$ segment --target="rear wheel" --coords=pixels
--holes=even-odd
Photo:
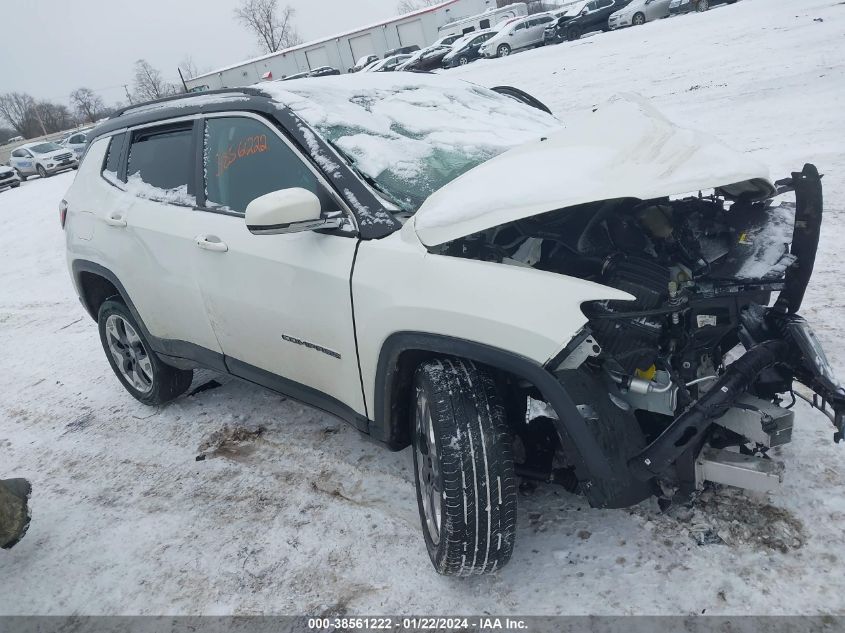
[[[39,164],[36,169],[38,176],[43,179],[47,178],[48,175],[46,170],[43,166]]]
[[[511,51],[510,45],[503,44],[498,47],[497,51],[498,57],[506,57],[510,55]]]
[[[124,303],[115,298],[104,301],[99,311],[98,322],[101,342],[112,369],[123,386],[131,395],[144,404],[159,405],[171,401],[186,391],[190,386],[193,376],[193,371],[173,368],[163,363],[152,350],[142,333],[134,318]]]
[[[492,377],[486,370],[468,361],[444,358],[427,362],[417,369],[414,382],[415,404],[412,415],[415,474],[418,504],[426,546],[435,569],[441,574],[463,576],[492,572],[506,564],[512,555],[515,538],[517,500],[511,437],[506,423],[505,412]]]
[[[638,25],[642,25],[644,24],[646,20],[644,14],[640,12],[638,12],[633,16],[632,20],[632,24],[636,26]]]
[[[709,8],[709,1],[707,0],[698,0],[697,4],[696,5],[696,11],[701,12],[707,11]]]
[[[27,175],[26,177],[23,173],[16,169],[16,171],[22,183],[23,182],[27,180]]]

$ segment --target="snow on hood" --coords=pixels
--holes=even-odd
[[[421,241],[428,246],[434,246],[515,220],[584,203],[625,197],[649,199],[719,188],[728,196],[749,195],[754,199],[770,198],[775,192],[766,167],[705,134],[676,126],[638,96],[619,96],[584,116],[568,118],[564,130],[552,132],[543,140],[530,142],[509,150],[463,174],[431,195],[414,216],[414,227]]]

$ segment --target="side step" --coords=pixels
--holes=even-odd
[[[725,485],[762,492],[768,492],[777,488],[783,481],[783,464],[774,460],[751,456],[725,450],[706,447],[696,460],[696,487],[701,489],[705,480]]]

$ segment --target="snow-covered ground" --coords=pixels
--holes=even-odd
[[[549,487],[521,495],[518,540],[512,563],[495,576],[465,580],[442,578],[431,570],[419,529],[409,452],[388,453],[332,417],[266,391],[208,373],[197,374],[195,387],[217,379],[223,386],[197,393],[161,410],[144,408],[122,390],[105,360],[94,325],[76,300],[65,267],[57,205],[73,176],[65,173],[0,195],[0,477],[26,476],[34,483],[32,529],[16,549],[0,553],[0,614],[271,613],[518,613],[522,614],[699,613],[812,613],[845,611],[845,504],[844,447],[831,444],[832,427],[821,415],[799,406],[795,441],[781,451],[789,475],[782,491],[765,500],[728,492],[706,496],[693,512],[661,515],[651,502],[627,511],[593,511],[579,498]],[[812,159],[826,174],[827,213],[817,270],[803,311],[815,324],[841,376],[845,376],[845,317],[840,245],[845,237],[845,4],[837,0],[744,0],[734,5],[477,64],[451,73],[488,85],[512,84],[536,94],[563,118],[620,92],[640,92],[677,122],[709,131],[770,164],[778,177]]]

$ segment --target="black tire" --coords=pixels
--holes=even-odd
[[[108,361],[119,381],[131,395],[142,403],[153,406],[164,404],[173,400],[188,390],[193,378],[193,371],[174,368],[162,362],[152,350],[144,336],[143,332],[127,307],[119,297],[113,297],[103,302],[98,314],[98,324],[101,342]],[[113,314],[131,326],[139,341],[131,347],[139,353],[143,352],[145,360],[149,360],[149,369],[143,372],[151,384],[149,389],[143,390],[138,388],[129,381],[121,369],[108,341],[107,323]]]
[[[696,4],[696,11],[699,12],[703,12],[708,10],[709,8],[709,1],[707,0],[699,0]]]
[[[16,170],[18,175],[21,180],[21,182],[25,182],[27,180],[28,176],[26,176],[20,172],[21,171]]]
[[[411,415],[414,446],[414,466],[419,510],[427,550],[437,572],[444,575],[465,576],[492,572],[504,566],[511,558],[515,541],[517,498],[517,481],[514,472],[512,438],[507,426],[505,410],[490,372],[469,361],[444,358],[427,361],[417,369],[414,381],[414,404]],[[439,504],[439,524],[436,534],[429,524],[423,499],[427,492],[423,477],[427,477],[430,498]],[[425,409],[430,417],[430,434],[420,433],[422,428]],[[434,437],[434,451],[428,450],[429,436]]]
[[[498,47],[497,52],[497,56],[501,58],[502,57],[506,57],[510,55],[512,51],[510,46],[506,44],[503,44]]]
[[[45,179],[49,176],[46,170],[43,166],[39,164],[36,168],[37,173],[41,179]]]
[[[21,183],[19,181],[18,183],[13,184],[12,183],[11,188],[17,188],[19,187]]]
[[[645,24],[646,21],[645,16],[642,12],[637,12],[632,19],[632,25],[637,26]]]
[[[573,27],[567,30],[567,41],[575,41],[581,38],[581,30],[577,27]]]
[[[468,64],[470,60],[465,56],[462,56],[458,58],[457,62],[459,66],[464,66]]]

